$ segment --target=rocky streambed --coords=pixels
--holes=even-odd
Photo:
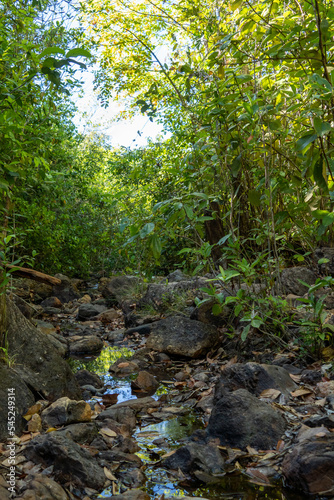
[[[9,361],[15,356],[12,363],[0,366],[0,401],[8,401],[8,388],[16,388],[16,430],[14,438],[8,435],[7,418],[8,407],[4,404],[0,409],[1,464],[0,499],[12,498],[8,483],[11,464],[11,447],[15,446],[15,497],[25,499],[88,499],[105,498],[137,500],[183,497],[202,498],[282,499],[329,498],[334,497],[334,383],[331,363],[306,363],[297,350],[287,349],[278,352],[255,337],[255,343],[247,349],[239,349],[221,327],[204,321],[198,311],[138,314],[133,300],[120,300],[121,287],[112,288],[117,301],[109,303],[106,288],[112,289],[110,281],[85,293],[76,291],[66,279],[57,296],[46,297],[40,306],[23,304],[20,308],[28,318],[9,300],[8,307]],[[151,300],[159,304],[163,297],[159,288],[151,292]],[[35,319],[26,310],[33,307]]]

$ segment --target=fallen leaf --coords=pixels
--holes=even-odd
[[[104,467],[104,471],[105,475],[109,480],[113,481],[117,481],[117,479],[107,467]]]
[[[277,444],[276,451],[280,451],[279,452],[283,450],[285,446],[285,442],[283,440],[279,440]]]
[[[315,434],[315,436],[321,438],[319,437],[324,437],[328,434],[324,432],[317,432],[319,433]]]
[[[114,431],[108,428],[101,428],[99,432],[104,435],[108,437],[117,437],[117,433]]]
[[[274,400],[278,398],[276,397],[279,397],[281,393],[282,392],[276,389],[267,389],[263,391],[262,392],[260,395],[261,398],[268,398]]]
[[[263,485],[264,484],[266,485],[271,484],[268,478],[262,473],[256,469],[252,468],[247,468],[245,472],[251,479],[251,482],[257,484]]]
[[[164,459],[171,456],[176,453],[177,450],[173,450],[171,451],[166,454],[161,456],[161,459]]]
[[[308,389],[300,388],[302,389],[298,389],[295,391],[291,392],[291,395],[294,397],[299,397],[308,395],[313,394],[313,391],[309,389]]]
[[[294,381],[294,382],[299,383],[301,379],[301,375],[297,375],[289,373],[290,378]]]
[[[327,399],[325,398],[321,398],[323,399],[317,400],[315,401],[315,405],[320,407],[324,407],[327,401]]]
[[[129,363],[127,362],[122,362],[118,364],[117,367],[120,368],[124,368],[129,366]]]
[[[54,427],[51,427],[47,429],[46,433],[48,433],[58,430]]]
[[[238,356],[236,355],[225,364],[220,367],[221,371],[223,371],[233,365],[237,363],[238,359]]]
[[[246,448],[249,455],[257,455],[259,454],[258,450],[255,449],[250,446],[247,446]]]

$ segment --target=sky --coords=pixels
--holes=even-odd
[[[118,147],[122,146],[132,148],[146,145],[149,137],[153,139],[162,133],[162,128],[159,124],[150,121],[147,116],[139,115],[130,120],[114,121],[116,116],[122,108],[121,103],[111,102],[108,108],[101,107],[93,88],[93,75],[92,71],[87,70],[80,75],[84,81],[83,86],[79,93],[75,94],[73,98],[78,110],[73,121],[78,128],[80,133],[88,132],[92,130],[103,133],[108,136],[113,147]]]

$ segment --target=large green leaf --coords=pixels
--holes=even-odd
[[[142,239],[144,238],[154,230],[155,226],[155,224],[151,222],[152,223],[149,223],[145,224],[143,228],[141,229],[139,234]]]
[[[320,188],[326,190],[328,189],[327,182],[325,178],[326,172],[325,166],[323,160],[320,158],[316,163],[314,166],[313,176],[315,181]]]
[[[303,136],[297,141],[296,146],[296,151],[301,152],[303,152],[316,138],[317,140],[317,135],[312,132],[313,133],[308,133]]]
[[[64,55],[65,53],[65,52],[62,48],[54,46],[55,47],[49,47],[43,50],[41,54],[40,53],[40,57],[43,57],[47,55],[54,54],[60,54]]]
[[[66,55],[67,58],[74,57],[81,57],[79,56],[90,58],[92,57],[91,53],[86,49],[82,48],[76,48],[67,52]]]
[[[328,134],[331,130],[331,125],[327,122],[323,122],[320,118],[316,117],[314,119],[314,127],[316,131],[318,136],[321,137],[326,134]]]
[[[160,257],[162,249],[162,246],[160,238],[155,234],[152,237],[151,243],[150,246],[151,247],[154,258],[157,259]]]

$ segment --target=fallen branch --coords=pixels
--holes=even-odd
[[[25,278],[27,278],[43,283],[47,284],[52,286],[61,284],[61,280],[52,276],[45,274],[35,270],[16,266],[8,264],[5,264],[6,269],[12,269],[11,274]]]

